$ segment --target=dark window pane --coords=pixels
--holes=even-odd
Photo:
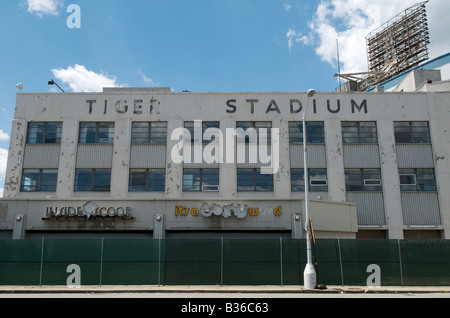
[[[45,143],[50,144],[61,143],[62,127],[62,123],[47,123],[45,139]]]
[[[96,123],[80,123],[80,131],[79,142],[85,144],[89,144],[96,143],[96,133],[97,127]]]
[[[203,170],[202,171],[202,191],[218,191],[219,187],[219,170],[217,169],[205,169]]]
[[[26,192],[33,192],[38,191],[39,187],[39,183],[40,171],[39,169],[27,169],[23,171],[21,187],[21,191]]]
[[[255,191],[255,173],[254,169],[238,169],[237,174],[237,185],[238,191]]]
[[[148,171],[148,191],[157,192],[164,192],[165,190],[165,169],[151,169],[149,170]]]
[[[142,170],[135,169],[130,171],[129,180],[129,191],[133,192],[138,191],[146,191],[147,170],[144,169]]]
[[[144,144],[149,143],[149,135],[150,123],[146,122],[134,122],[132,125],[132,144]]]
[[[429,130],[429,126],[428,122],[394,122],[394,130],[396,143],[431,143],[430,135]]]
[[[111,171],[110,169],[96,169],[94,173],[94,180],[93,191],[110,191]]]
[[[291,172],[291,191],[294,192],[302,192],[305,190],[304,185],[304,170],[302,169],[292,169]]]
[[[58,170],[54,169],[43,169],[42,172],[41,178],[40,191],[45,192],[54,192],[56,191],[57,183]]]
[[[93,174],[93,170],[89,169],[79,169],[76,171],[75,186],[75,191],[92,191]]]
[[[255,170],[256,177],[256,181],[255,190],[258,191],[268,192],[273,191],[273,174],[261,174],[258,168],[257,170]]]
[[[306,122],[307,135],[308,143],[317,144],[321,144],[325,143],[324,124],[323,122]],[[303,143],[303,127],[302,122],[289,122],[289,139],[291,144]]]
[[[417,171],[418,187],[419,191],[437,191],[437,190],[434,173],[434,169],[417,169]]]
[[[98,136],[97,143],[113,143],[114,135],[114,123],[98,123]]]
[[[44,142],[45,123],[29,123],[28,125],[27,138],[27,143],[34,144],[39,144]]]
[[[322,122],[307,122],[306,125],[307,131],[307,135],[308,143],[322,143],[320,144],[325,143],[324,127],[324,123]]]
[[[201,191],[201,181],[200,183],[201,178],[200,169],[184,169],[183,174],[183,191],[191,192],[194,191]]]

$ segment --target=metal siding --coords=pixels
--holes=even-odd
[[[401,195],[402,206],[404,223],[406,225],[441,225],[441,221],[439,205],[438,196],[437,192],[402,192]]]
[[[377,144],[347,144],[343,146],[344,154],[344,168],[380,168],[379,148]]]
[[[24,162],[24,169],[57,169],[59,165],[60,149],[61,148],[59,144],[49,145],[26,145],[25,149]]]
[[[77,162],[76,167],[80,169],[96,169],[103,169],[112,168],[112,159],[113,147],[112,145],[92,144],[79,144],[77,152]]]
[[[432,146],[429,144],[398,144],[396,146],[398,165],[399,168],[434,168],[434,164]]]
[[[352,203],[356,203],[357,207],[358,225],[386,225],[386,221],[385,214],[383,194],[382,192],[347,192],[347,202]]]
[[[131,149],[130,168],[134,169],[143,168],[166,168],[166,153],[167,145],[145,145],[132,145]]]
[[[322,144],[318,145],[307,145],[307,150],[308,168],[327,168],[326,159],[326,152],[325,145]],[[304,168],[303,159],[303,145],[290,145],[290,156],[291,168]]]

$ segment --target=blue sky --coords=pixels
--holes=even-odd
[[[155,86],[170,87],[175,91],[189,90],[194,92],[291,91],[307,91],[310,87],[320,91],[333,91],[337,84],[333,74],[337,72],[336,55],[336,37],[340,41],[342,70],[358,72],[367,70],[364,36],[383,22],[418,1],[412,0],[205,0],[0,0],[0,7],[0,108],[0,165],[7,149],[17,90],[14,85],[23,81],[23,92],[49,92],[57,90],[46,82],[53,78],[65,91],[101,91],[101,87],[113,85],[135,87]],[[450,28],[447,16],[450,11],[450,0],[431,0],[427,7],[429,11],[432,44],[430,49],[431,57],[450,52],[450,47],[447,32]],[[66,21],[72,12],[66,12],[69,4],[77,4],[81,10],[81,28],[68,28]]]

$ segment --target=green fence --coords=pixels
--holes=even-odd
[[[289,240],[280,238],[261,240],[224,239],[190,240],[46,240],[0,241],[0,285],[65,285],[70,274],[67,270],[69,265],[74,264],[79,265],[81,276],[81,285],[303,285],[303,275],[306,257],[306,240]],[[365,286],[371,273],[368,267],[373,264],[378,266],[382,286],[450,286],[450,241],[388,240],[317,240],[314,249],[319,283],[330,285],[350,285]]]

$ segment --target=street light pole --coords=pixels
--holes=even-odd
[[[307,242],[307,263],[304,272],[304,285],[305,289],[312,289],[316,288],[317,279],[315,269],[312,261],[311,240],[311,234],[309,210],[309,201],[308,194],[309,178],[307,162],[307,138],[306,119],[306,115],[309,102],[309,99],[315,95],[316,91],[310,88],[307,93],[307,101],[305,109],[303,113],[303,118],[302,122],[303,128],[303,137],[304,159],[304,176],[305,210],[305,227]]]

